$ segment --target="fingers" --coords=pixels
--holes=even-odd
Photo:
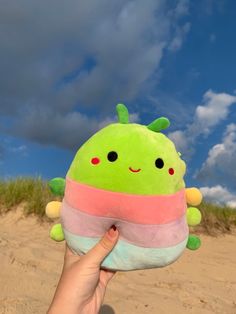
[[[104,259],[112,250],[118,241],[119,233],[115,226],[112,226],[106,233],[100,241],[86,254],[86,258],[88,262],[90,259],[90,261],[97,264],[98,265],[100,265]]]

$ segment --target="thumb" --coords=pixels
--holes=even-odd
[[[114,225],[110,227],[110,228],[105,234],[99,242],[86,254],[87,260],[88,261],[89,260],[94,263],[98,265],[100,265],[104,259],[112,250],[118,241],[119,233],[115,226]]]

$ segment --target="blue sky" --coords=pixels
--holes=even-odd
[[[200,187],[206,198],[236,207],[236,172],[235,168],[236,150],[236,39],[235,35],[236,23],[236,2],[232,0],[168,1],[148,0],[124,1],[118,0],[114,2],[107,0],[72,1],[53,0],[33,2],[29,0],[14,0],[1,3],[0,60],[0,176],[6,178],[22,175],[39,175],[47,179],[57,176],[65,176],[75,152],[85,140],[102,127],[116,120],[115,105],[122,102],[127,105],[133,122],[147,124],[159,116],[167,116],[171,121],[171,127],[166,132],[175,143],[188,165],[186,180],[187,185]]]

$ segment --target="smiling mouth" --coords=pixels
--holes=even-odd
[[[129,169],[130,170],[133,172],[138,172],[142,169],[136,169],[138,170],[132,169],[130,166]]]

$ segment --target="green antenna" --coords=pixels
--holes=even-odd
[[[116,109],[118,116],[118,120],[120,123],[127,124],[129,123],[129,115],[127,107],[123,104],[117,104]]]
[[[165,129],[169,127],[170,123],[170,122],[167,118],[163,117],[161,117],[157,119],[150,123],[147,127],[149,129],[156,132],[160,132],[160,131]]]

